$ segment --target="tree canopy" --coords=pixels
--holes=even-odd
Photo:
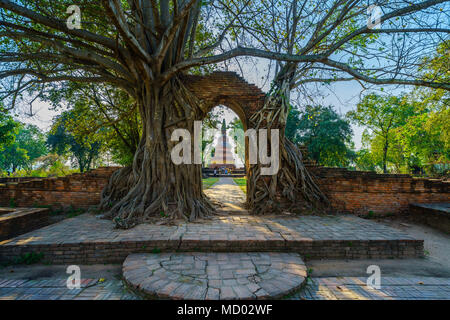
[[[300,111],[296,109],[291,110],[288,116],[286,128],[286,137],[295,143],[307,146],[309,157],[314,160],[320,165],[346,167],[352,159],[352,136],[353,132],[351,128],[348,120],[340,116],[334,110],[332,106],[325,107],[320,106],[307,106],[304,110]]]
[[[25,125],[15,122],[18,128],[17,133],[14,137],[13,142],[6,146],[4,148],[0,155],[0,168],[13,174],[18,169],[25,169],[30,171],[36,159],[48,153],[45,141],[45,136],[40,129],[33,125]]]
[[[421,77],[417,72],[418,61],[429,53],[449,34],[448,0],[429,0],[412,3],[408,1],[378,1],[377,5],[382,9],[381,28],[372,28],[367,22],[367,1],[353,0],[314,1],[306,0],[299,1],[245,0],[234,1],[166,0],[154,1],[128,0],[79,1],[82,19],[80,29],[70,27],[67,10],[73,1],[25,0],[16,1],[0,0],[2,10],[0,26],[2,68],[0,78],[10,80],[2,82],[4,95],[13,104],[23,90],[44,92],[49,82],[74,81],[85,83],[109,83],[122,89],[137,98],[139,85],[144,80],[160,86],[178,72],[222,62],[238,57],[255,57],[298,64],[295,86],[311,82],[331,82],[355,79],[374,84],[409,84],[448,89],[450,84],[430,77]]]
[[[81,172],[83,172],[90,169],[93,162],[95,160],[99,157],[102,146],[101,133],[99,134],[95,132],[87,135],[79,135],[72,129],[80,120],[83,115],[77,108],[72,110],[63,112],[60,116],[58,116],[47,138],[47,143],[53,152],[59,155],[71,155],[75,161]],[[106,130],[108,129],[100,129],[100,131]]]
[[[4,150],[5,148],[13,143],[15,139],[15,136],[18,132],[19,127],[19,123],[13,120],[13,118],[7,113],[5,111],[1,105],[0,106],[0,151]]]

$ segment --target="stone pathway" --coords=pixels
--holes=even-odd
[[[292,300],[406,300],[427,299],[450,300],[450,278],[422,277],[382,277],[381,290],[370,289],[365,285],[366,277],[337,277],[315,278],[308,278],[304,288],[286,298]],[[81,288],[69,290],[66,286],[66,278],[53,278],[33,280],[21,279],[17,280],[5,279],[0,279],[0,300],[138,300],[143,298],[127,290],[121,280],[111,279],[101,282],[95,279],[83,279]]]
[[[203,300],[256,299],[279,298],[293,292],[302,285],[306,277],[306,267],[298,254],[294,253],[167,253],[163,254],[135,254],[128,256],[123,265],[123,278],[129,285],[150,297],[188,300],[197,299]]]
[[[223,204],[219,211],[222,213],[232,213],[245,214],[248,212],[244,209],[244,205],[246,201],[246,196],[239,186],[234,182],[233,178],[227,177],[220,177],[218,181],[212,186],[206,190],[205,189],[205,194],[209,197],[214,201]]]
[[[67,278],[52,278],[48,279],[31,280],[27,279],[11,280],[13,279],[0,279],[0,300],[135,300],[140,298],[128,291],[120,280],[109,280],[101,281],[97,279],[82,279],[80,289],[68,289],[66,284]]]
[[[381,287],[379,290],[371,288],[367,286],[365,277],[328,277],[326,278],[315,278],[309,279],[304,289],[292,295],[289,299],[316,300],[426,300],[431,299],[446,300],[450,300],[450,278],[424,277],[381,277]]]

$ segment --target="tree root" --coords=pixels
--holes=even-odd
[[[160,221],[172,221],[176,219],[183,219],[189,221],[208,217],[215,213],[214,206],[202,191],[201,165],[189,164],[174,165],[171,158],[171,151],[174,144],[170,139],[174,123],[179,128],[183,128],[193,133],[194,119],[201,118],[202,112],[202,105],[193,94],[188,91],[180,80],[174,79],[163,88],[155,88],[151,86],[143,86],[142,101],[138,102],[143,123],[142,137],[131,166],[116,171],[111,177],[108,184],[103,191],[100,209],[105,211],[104,218],[111,219],[115,222],[117,228],[127,229],[141,223]]]
[[[195,197],[194,194],[189,194],[178,192],[175,197],[170,197],[168,190],[168,186],[146,184],[141,178],[134,185],[129,182],[133,180],[131,167],[126,167],[116,171],[111,177],[109,182],[103,191],[100,209],[105,211],[103,218],[108,219],[112,219],[115,223],[117,228],[124,229],[129,229],[141,223],[169,223],[177,219],[183,219],[186,221],[192,221],[203,218],[208,218],[215,213],[215,207],[207,197],[203,194],[199,197]]]
[[[277,77],[262,108],[250,118],[250,127],[257,129],[280,130],[279,156],[280,164],[280,169],[277,174],[270,176],[261,176],[261,164],[251,165],[248,175],[248,206],[253,214],[278,213],[296,208],[324,210],[330,202],[317,185],[313,176],[304,165],[302,154],[299,148],[284,136],[284,132],[290,105],[289,99],[290,83],[296,66],[287,64]]]

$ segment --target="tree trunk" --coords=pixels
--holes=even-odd
[[[140,90],[142,98],[138,101],[143,127],[143,133],[131,167],[127,167],[120,169],[113,174],[108,185],[103,191],[102,196],[101,208],[110,210],[105,214],[105,218],[112,218],[118,228],[129,228],[143,222],[151,222],[162,219],[167,221],[177,218],[183,218],[190,221],[207,216],[214,212],[214,207],[204,194],[202,188],[201,164],[184,164],[176,165],[172,162],[171,155],[172,147],[179,142],[170,142],[173,129],[186,129],[192,134],[194,130],[194,120],[202,119],[203,113],[200,103],[194,95],[187,90],[180,79],[175,78],[160,88],[144,83]]]
[[[82,161],[83,160],[78,160],[79,164],[80,173],[83,173],[84,171],[84,165]]]
[[[285,129],[290,103],[290,85],[296,64],[287,64],[278,74],[262,109],[250,118],[250,127],[257,129],[279,129],[279,159],[280,163],[279,170],[276,174],[269,176],[261,175],[261,164],[251,165],[248,175],[248,206],[254,214],[277,213],[292,209],[323,208],[328,205],[328,200],[317,185],[314,178],[304,166],[302,154],[297,146],[285,137]],[[268,133],[269,144],[270,146],[270,133]]]
[[[388,144],[388,140],[386,136],[385,140],[385,144],[383,150],[383,173],[386,174],[387,172],[387,158]]]

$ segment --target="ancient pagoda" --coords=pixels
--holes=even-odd
[[[234,169],[236,168],[235,164],[235,160],[231,151],[232,147],[228,140],[226,133],[226,124],[225,119],[223,119],[221,131],[222,135],[219,137],[217,145],[215,147],[215,152],[213,157],[210,163],[209,168],[230,168]]]

